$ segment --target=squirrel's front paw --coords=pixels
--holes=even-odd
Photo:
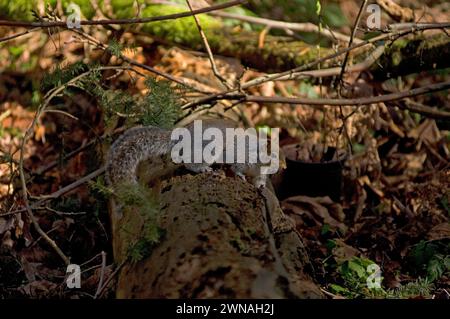
[[[266,175],[262,174],[261,174],[254,179],[253,183],[256,188],[261,189],[265,188],[267,183],[267,179]]]
[[[207,164],[185,164],[185,167],[192,172],[196,173],[200,173],[211,172],[213,171],[212,167],[211,167]]]
[[[241,172],[235,172],[236,176],[240,177],[243,181],[246,181],[246,176]]]

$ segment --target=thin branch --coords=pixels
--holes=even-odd
[[[277,96],[273,97],[248,95],[242,94],[227,94],[218,96],[215,100],[240,100],[244,102],[271,103],[297,104],[312,105],[321,105],[340,106],[344,105],[351,106],[359,106],[377,103],[393,101],[439,91],[450,89],[450,81],[440,82],[442,83],[433,84],[422,87],[401,92],[393,93],[365,98],[345,99],[334,99],[330,98],[324,99],[316,99],[297,97],[281,97]]]
[[[353,27],[352,32],[349,43],[348,42],[348,47],[351,47],[353,43],[355,36],[362,17],[362,14],[367,4],[368,0],[364,0],[361,6],[356,19],[355,23]],[[338,79],[339,90],[338,90],[340,95],[342,81],[345,71],[350,51],[347,51],[345,54],[344,59],[342,64],[342,68]]]
[[[239,89],[245,89],[267,82],[278,80],[293,80],[303,71],[310,69],[318,64],[338,57],[341,55],[361,47],[378,42],[390,39],[396,39],[405,35],[419,31],[450,28],[450,22],[446,23],[441,23],[420,25],[407,29],[380,35],[360,43],[357,43],[351,46],[340,50],[334,53],[293,69],[287,71],[265,75],[242,84]]]
[[[356,73],[368,70],[383,54],[385,50],[385,46],[381,45],[372,52],[369,55],[365,60],[359,63],[349,66],[346,71],[348,73]],[[335,76],[339,75],[341,71],[341,67],[333,67],[331,68],[299,72],[297,73],[296,78],[297,79],[304,77],[318,78],[321,77],[321,78]]]
[[[337,141],[338,141],[342,131],[343,131],[348,142],[350,154],[351,156],[353,153],[353,147],[350,136],[347,129],[347,121],[348,117],[345,117],[343,111],[342,106],[339,106],[339,116],[342,121],[342,125]],[[348,42],[348,47],[351,47],[356,36],[356,33],[362,17],[363,12],[366,7],[368,0],[364,0],[360,7],[360,9],[357,15],[352,31],[349,43]],[[337,80],[338,82],[338,96],[341,97],[341,94],[343,77],[345,73],[349,55],[350,51],[345,54],[344,58],[339,76]]]
[[[38,28],[28,29],[25,31],[1,38],[0,37],[0,42],[3,42],[11,40],[25,35],[36,31],[41,29],[42,28],[36,27]]]
[[[47,210],[48,211],[56,214],[60,216],[72,216],[85,215],[88,213],[84,212],[64,212],[56,210],[48,206],[42,207],[43,210]],[[40,209],[42,208],[36,208],[36,210]]]
[[[109,284],[119,272],[125,265],[128,261],[129,258],[127,258],[121,262],[111,275],[110,275],[101,288],[98,294],[99,295],[94,296],[94,299],[102,297],[106,289]]]
[[[88,148],[97,142],[95,139],[94,139],[71,152],[62,157],[61,160],[66,160],[72,157]],[[60,162],[60,160],[56,160],[46,165],[41,167],[34,172],[34,174],[39,175],[41,175],[57,166]],[[104,139],[104,136],[99,137]]]
[[[240,88],[212,94],[198,99],[185,104],[182,109],[185,109],[208,103],[219,99],[225,95],[235,93],[248,88],[272,81],[289,80],[296,79],[299,74],[303,76],[302,72],[328,60],[336,58],[345,53],[370,44],[389,39],[398,38],[414,32],[435,29],[441,29],[450,28],[450,23],[438,23],[432,24],[418,25],[410,29],[402,30],[380,35],[373,38],[340,50],[334,53],[311,62],[287,71],[264,75],[244,83],[238,87]]]
[[[62,114],[74,120],[78,121],[80,119],[67,112],[60,110],[55,109],[51,109],[49,110],[45,110],[41,113],[57,113]]]
[[[41,200],[55,199],[76,188],[98,176],[104,173],[105,171],[105,167],[102,167],[98,169],[85,176],[74,182],[54,192],[49,195],[42,195],[40,196]],[[39,202],[35,204],[39,204],[41,202]]]
[[[70,260],[62,251],[58,246],[43,230],[40,226],[38,221],[34,215],[30,206],[28,199],[28,194],[26,184],[24,171],[23,167],[24,155],[24,151],[25,143],[31,133],[31,131],[34,127],[38,117],[39,113],[36,113],[34,118],[32,124],[26,132],[24,137],[22,141],[21,148],[19,164],[19,168],[20,178],[22,190],[22,195],[25,205],[28,216],[39,235],[46,240],[46,241],[56,252],[63,260],[66,265],[70,264]]]
[[[74,83],[92,72],[92,70],[83,73],[72,79],[68,82],[50,91],[46,94],[44,102],[39,107],[34,117],[32,122],[26,131],[21,144],[20,150],[19,167],[18,167],[20,178],[22,192],[22,196],[27,214],[38,234],[50,245],[66,264],[70,263],[69,259],[49,236],[41,228],[37,219],[34,215],[29,202],[24,169],[24,162],[25,144],[33,131],[40,117],[52,99],[62,92],[66,87],[72,83]],[[111,67],[102,67],[96,69],[111,69]]]
[[[435,26],[441,24],[441,23],[418,23],[413,22],[405,23],[407,22],[403,23],[396,23],[387,25],[385,29],[375,29],[375,31],[388,32],[398,31],[408,29],[416,29],[420,27]],[[442,23],[443,24],[445,24],[446,23]],[[445,28],[445,27],[446,26],[442,27]]]
[[[190,85],[186,83],[182,80],[175,77],[165,72],[156,69],[152,67],[138,62],[134,60],[123,55],[122,55],[117,58],[119,58],[133,66],[141,68],[174,82],[194,91],[205,94],[210,94],[211,92],[201,90]],[[108,50],[109,46],[104,44],[99,41],[94,37],[88,34],[83,31],[76,29],[71,30],[83,37],[89,41],[94,45],[100,49],[105,51]]]
[[[246,22],[263,25],[276,29],[286,30],[301,32],[313,32],[317,33],[318,26],[312,23],[297,23],[280,21],[250,16],[244,16],[236,14],[225,12],[211,12],[210,15],[218,16],[220,17],[234,19]],[[346,42],[350,42],[350,37],[344,34],[337,32],[332,32],[326,29],[323,29],[319,31],[321,35],[333,40],[338,40]],[[354,41],[356,44],[362,42],[362,40],[355,38]]]
[[[234,0],[232,1],[203,8],[192,11],[188,11],[174,14],[152,17],[128,19],[117,19],[95,20],[84,20],[80,21],[80,25],[114,25],[137,24],[177,19],[194,15],[232,7],[246,3],[246,0]],[[38,22],[16,21],[0,20],[0,26],[8,26],[31,27],[51,28],[52,27],[67,27],[67,21],[42,21]]]
[[[97,297],[101,292],[103,285],[104,278],[106,266],[106,254],[103,250],[101,253],[102,259],[102,266],[101,271],[100,278],[96,292],[94,296],[94,299],[98,298]]]
[[[106,167],[101,167],[80,179],[54,192],[49,195],[42,195],[40,200],[29,207],[32,209],[45,209],[45,207],[40,207],[44,202],[51,199],[55,199],[65,194],[70,191],[71,191],[85,183],[100,175],[104,173]],[[26,212],[28,208],[22,208],[24,209],[19,209],[12,211],[0,214],[0,217],[12,215],[24,212]]]
[[[208,56],[211,66],[212,70],[214,74],[224,85],[227,89],[231,89],[232,87],[227,83],[226,79],[221,76],[219,72],[213,56],[213,54],[210,47],[206,36],[200,24],[198,17],[194,14],[193,16],[201,38]],[[186,0],[188,6],[191,11],[192,13],[193,11],[191,4],[189,0]]]
[[[431,118],[442,119],[450,119],[450,112],[443,111],[435,108],[430,107],[414,101],[408,99],[408,100],[405,101],[405,105],[401,103],[397,105],[395,105],[401,109],[403,109],[408,110],[412,112],[421,114]]]

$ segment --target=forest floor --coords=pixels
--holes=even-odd
[[[382,103],[359,107],[344,124],[352,143],[352,149],[343,167],[343,190],[340,198],[296,196],[281,201],[284,212],[292,218],[308,249],[314,268],[315,279],[330,298],[378,297],[383,298],[450,298],[450,127],[448,121],[428,118]],[[11,45],[1,47],[0,80],[0,298],[23,297],[85,297],[95,295],[100,277],[114,272],[106,197],[97,186],[103,177],[99,176],[54,199],[44,200],[46,196],[77,181],[103,165],[106,146],[110,141],[104,116],[105,110],[95,98],[80,90],[55,98],[48,109],[38,121],[24,148],[24,171],[30,202],[41,204],[33,210],[41,227],[73,262],[83,266],[83,288],[74,292],[63,286],[65,268],[60,258],[31,225],[26,214],[18,168],[23,137],[33,120],[40,100],[37,92],[46,72],[51,72],[56,61],[64,58],[64,65],[79,61],[84,54],[86,63],[96,59],[102,54],[71,38],[68,32],[59,33],[56,42],[40,32],[30,34]],[[341,145],[345,140],[341,112],[347,116],[354,111],[349,107],[273,106],[247,103],[224,112],[230,118],[241,119],[253,126],[282,127],[280,142],[289,153],[288,145],[297,144],[302,146],[301,160],[312,161],[325,152],[319,145]],[[207,56],[198,53],[162,45],[137,47],[124,53],[131,58],[185,80],[199,88],[219,92],[222,83],[213,75]],[[327,94],[327,83],[267,82],[252,90],[252,94],[269,96],[276,95],[290,96],[291,92],[299,92],[308,98]],[[381,84],[385,90],[408,89],[448,79],[448,72],[434,72],[407,76],[402,81],[389,80]],[[125,90],[130,94],[145,95],[148,91],[143,78],[129,72],[122,72],[107,80],[108,88]],[[263,74],[253,70],[244,69],[237,60],[217,57],[218,69],[231,80],[241,77],[243,82]],[[414,98],[415,102],[450,110],[448,91]],[[372,273],[366,267],[373,262],[381,269],[381,290],[375,292],[362,286]],[[378,84],[366,79],[360,86],[374,92]],[[123,35],[124,46],[133,42],[133,35]],[[214,111],[223,113],[230,104],[219,104]],[[120,64],[113,57],[110,64]]]

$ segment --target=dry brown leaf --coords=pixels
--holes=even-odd
[[[411,130],[408,134],[408,136],[413,138],[416,139],[420,139],[420,140],[429,142],[430,144],[434,144],[438,142],[442,137],[440,132],[436,124],[435,120],[431,119],[426,119],[425,121],[415,128]]]
[[[6,218],[0,217],[0,235],[13,228],[14,223],[14,219],[12,218]]]
[[[428,232],[427,237],[430,240],[434,240],[449,239],[450,237],[450,224],[449,222],[445,222],[435,226]]]
[[[296,196],[285,199],[282,203],[282,208],[287,203],[293,206],[297,206],[297,208],[292,211],[297,214],[301,214],[307,211],[309,215],[312,215],[317,222],[318,220],[320,224],[327,224],[336,229],[346,232],[347,230],[347,226],[333,217],[330,213],[330,209],[336,208],[336,204],[327,197],[318,197],[314,198],[306,196]],[[323,205],[331,205],[328,207]]]
[[[339,239],[334,240],[334,241],[336,245],[332,252],[338,264],[340,264],[351,259],[351,258],[356,256],[360,256],[361,254],[359,250],[347,244],[343,241],[344,240]]]

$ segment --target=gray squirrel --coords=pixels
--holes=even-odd
[[[117,139],[112,145],[107,156],[106,171],[106,179],[109,185],[114,187],[120,183],[137,183],[137,170],[140,163],[147,160],[158,160],[171,161],[170,156],[172,149],[178,142],[170,138],[173,131],[152,126],[145,126],[132,128],[128,130]],[[244,179],[248,178],[257,188],[266,187],[267,174],[261,173],[261,162],[249,162],[247,159],[245,162],[228,164],[233,172],[238,176]],[[225,136],[227,128],[237,128],[236,124],[229,120],[210,119],[202,121],[202,127],[203,131],[209,128],[219,129]],[[211,164],[204,162],[198,163],[181,163],[185,168],[193,172],[199,173],[212,171]],[[194,137],[194,125],[191,123],[186,127]],[[224,146],[223,152],[226,156],[226,150]],[[203,146],[207,143],[203,142]]]

